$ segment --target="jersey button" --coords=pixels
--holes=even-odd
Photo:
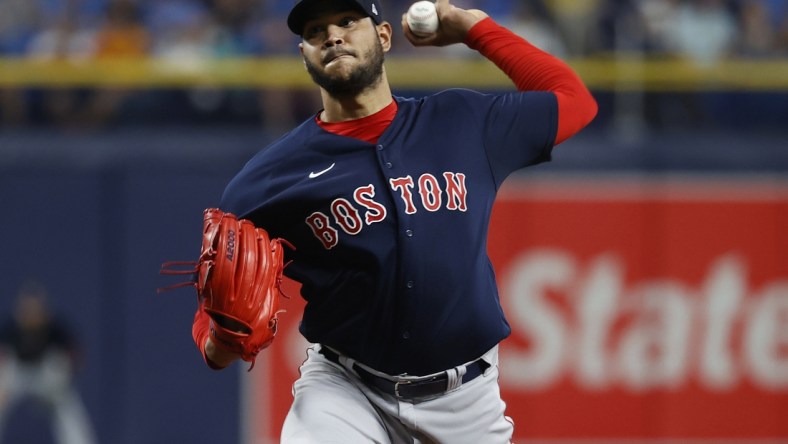
[[[382,151],[384,148],[384,146],[382,145],[377,145],[377,149],[378,151]]]
[[[402,333],[402,338],[405,339],[409,339],[410,337],[410,332],[408,331],[406,331]]]
[[[414,281],[409,281],[406,283],[406,287],[409,289],[412,289],[414,286]]]
[[[413,231],[409,229],[408,228],[405,232],[406,236],[408,237],[412,237],[413,235]]]
[[[386,162],[385,166],[390,169],[393,168],[393,164],[390,162]]]

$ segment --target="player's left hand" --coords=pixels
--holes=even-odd
[[[272,239],[264,229],[255,227],[252,222],[216,208],[209,208],[204,211],[201,254],[197,262],[189,263],[196,268],[189,270],[173,270],[169,266],[185,264],[181,262],[166,262],[162,267],[162,274],[180,274],[195,273],[195,280],[186,284],[196,287],[202,309],[210,318],[209,344],[206,344],[206,353],[210,359],[221,366],[239,358],[254,364],[257,354],[272,342],[276,333],[279,310],[280,287],[284,265],[283,258],[283,244],[292,247],[287,241],[277,238]]]
[[[435,3],[439,20],[439,24],[437,32],[431,35],[424,37],[417,36],[411,32],[406,19],[407,13],[402,15],[402,26],[404,34],[408,41],[415,46],[447,46],[453,44],[464,42],[469,30],[479,22],[488,17],[488,14],[478,9],[462,9],[451,4],[449,0],[436,0]]]

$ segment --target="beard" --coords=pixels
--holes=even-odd
[[[359,66],[355,69],[347,76],[333,76],[320,69],[308,60],[304,59],[307,70],[314,82],[323,89],[331,96],[336,98],[353,97],[374,86],[381,81],[382,77],[384,60],[384,53],[382,45],[379,40],[375,39],[375,44],[365,55],[367,62]]]

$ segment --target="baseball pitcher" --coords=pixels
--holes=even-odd
[[[399,26],[410,44],[421,47],[463,44],[499,67],[514,83],[512,91],[492,94],[453,88],[426,97],[408,98],[393,95],[384,64],[396,28],[384,19],[380,0],[302,0],[293,7],[286,22],[290,30],[302,38],[298,46],[306,70],[320,90],[323,109],[255,155],[226,187],[219,208],[207,213],[198,285],[200,301],[193,328],[194,339],[209,366],[220,370],[239,358],[250,362],[274,338],[278,284],[282,272],[302,284],[302,297],[307,301],[299,330],[311,344],[293,389],[294,399],[281,434],[282,443],[509,443],[514,429],[498,387],[498,344],[511,333],[500,303],[493,269],[486,253],[487,230],[496,192],[513,171],[551,160],[551,150],[590,123],[597,113],[596,102],[577,75],[565,64],[496,23],[482,11],[458,8],[446,0],[436,0],[437,29],[413,34],[404,13]],[[229,256],[247,270],[216,283],[220,261]],[[246,229],[235,225],[241,220],[250,222]],[[260,276],[248,268],[268,269]],[[242,264],[261,261],[270,267]],[[234,225],[229,229],[220,228],[225,220]]]

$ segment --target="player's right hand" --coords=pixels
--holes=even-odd
[[[439,21],[438,31],[434,34],[427,37],[421,37],[417,36],[411,32],[407,24],[407,13],[402,15],[402,26],[404,34],[407,40],[415,46],[447,46],[453,44],[464,42],[469,30],[479,22],[488,17],[488,14],[478,9],[462,9],[451,4],[449,0],[436,0],[436,10],[438,15]]]

